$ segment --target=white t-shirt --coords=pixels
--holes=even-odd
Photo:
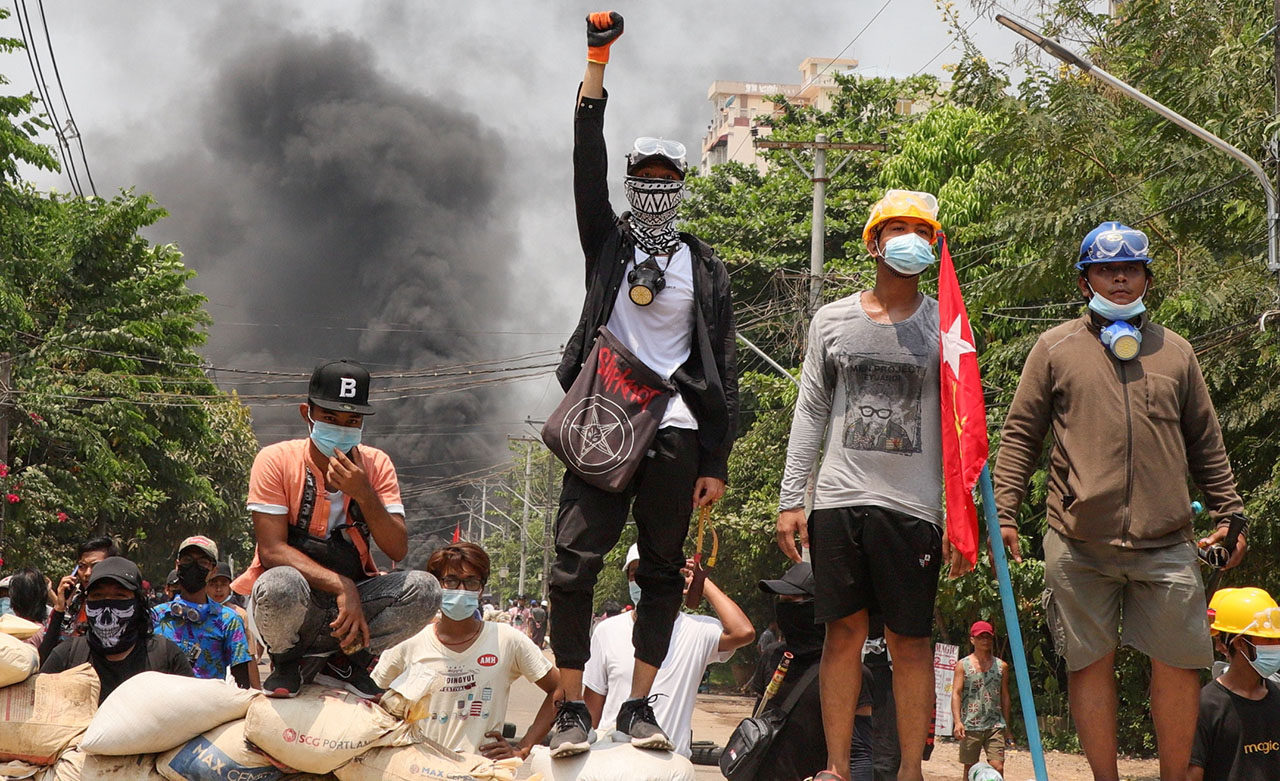
[[[523,633],[505,624],[485,622],[479,636],[464,652],[454,652],[439,642],[435,624],[429,625],[412,637],[384,652],[371,675],[378,686],[386,688],[412,665],[426,665],[446,676],[443,689],[431,695],[429,713],[414,725],[419,733],[454,750],[475,753],[480,744],[492,741],[483,736],[490,730],[501,731],[505,719],[510,685],[519,675],[535,683],[552,670],[552,664]]]
[[[675,622],[668,652],[659,669],[650,693],[661,694],[652,704],[659,725],[672,740],[675,751],[687,757],[691,755],[691,718],[698,687],[708,664],[727,661],[735,651],[717,651],[723,629],[722,624],[713,617],[680,613]],[[634,623],[632,611],[603,620],[596,628],[591,640],[590,656],[583,673],[583,684],[595,692],[606,696],[600,724],[615,722],[622,703],[629,697],[635,661],[632,634]]]
[[[668,264],[665,258],[656,258],[659,268],[665,267],[665,288],[646,306],[638,306],[630,300],[626,273],[650,256],[637,248],[633,262],[626,268],[607,327],[626,347],[648,367],[666,380],[690,358],[695,321],[692,256],[688,245],[682,242]],[[659,427],[698,429],[698,422],[678,391],[670,400]]]

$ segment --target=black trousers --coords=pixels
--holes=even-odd
[[[630,509],[638,528],[640,560],[635,577],[644,595],[637,607],[633,636],[635,658],[658,668],[665,658],[673,628],[682,600],[684,579],[680,572],[685,562],[683,547],[688,531],[693,491],[698,475],[698,443],[696,430],[668,428],[659,431],[655,443],[656,454],[645,458],[626,490],[616,493],[606,492],[588,484],[569,471],[565,475],[555,529],[556,557],[550,575],[551,643],[559,668],[582,670],[590,655],[590,627],[594,587],[606,555],[618,542]]]

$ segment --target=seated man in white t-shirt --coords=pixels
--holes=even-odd
[[[512,757],[527,758],[529,751],[549,733],[555,714],[554,696],[559,686],[559,672],[525,634],[508,624],[479,619],[479,598],[490,574],[490,561],[486,551],[471,542],[457,542],[435,551],[428,561],[427,569],[443,586],[440,619],[407,640],[385,651],[371,674],[379,687],[396,689],[396,683],[420,673],[422,666],[444,678],[431,696],[423,717],[414,723],[419,734],[456,751],[479,753],[491,759]],[[547,692],[543,704],[522,740],[510,744],[502,735],[511,684],[521,675]]]
[[[669,729],[674,751],[686,757],[691,755],[691,717],[699,684],[709,663],[727,661],[738,648],[748,645],[754,640],[754,628],[742,609],[708,578],[704,582],[703,595],[719,618],[685,613],[678,613],[667,654],[659,669],[651,691],[650,699],[658,722]],[[583,673],[585,702],[591,714],[593,726],[612,723],[630,692],[634,658],[632,631],[636,611],[629,611],[602,621],[592,635],[590,656]],[[635,578],[639,557],[637,546],[631,545],[624,563],[633,604],[638,604],[642,596]],[[687,590],[692,577],[692,568],[684,570]]]

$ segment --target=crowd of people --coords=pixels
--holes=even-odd
[[[229,681],[287,699],[313,681],[371,698],[424,674],[439,683],[418,708],[418,733],[451,748],[495,758],[525,757],[542,741],[557,760],[590,751],[602,732],[642,750],[691,754],[691,712],[704,671],[756,638],[742,609],[684,551],[691,516],[724,495],[739,412],[733,304],[726,266],[708,244],[675,228],[688,165],[682,144],[641,136],[626,156],[627,211],[619,217],[608,199],[604,73],[624,20],[609,11],[587,19],[588,59],[574,114],[574,193],[585,266],[586,298],[556,375],[567,394],[543,435],[566,465],[545,604],[520,597],[503,608],[487,597],[490,557],[473,542],[454,542],[432,553],[425,571],[377,567],[375,548],[397,563],[409,553],[405,511],[392,458],[363,439],[371,375],[356,361],[329,361],[316,367],[299,413],[301,437],[265,446],[253,462],[247,500],[256,546],[251,566],[234,578],[213,541],[197,534],[179,544],[160,599],[109,537],[83,543],[74,570],[56,583],[30,568],[5,579],[9,610],[42,626],[32,638],[46,673],[92,663],[106,698],[121,681],[146,669]],[[1044,611],[1058,652],[1066,662],[1071,713],[1095,779],[1117,780],[1115,652],[1123,643],[1151,659],[1151,706],[1162,779],[1280,779],[1280,697],[1271,678],[1280,668],[1280,606],[1260,589],[1222,589],[1207,602],[1197,553],[1221,549],[1214,566],[1233,568],[1247,552],[1243,508],[1204,378],[1188,340],[1153,321],[1143,301],[1157,279],[1147,235],[1119,222],[1104,222],[1085,236],[1073,264],[1084,315],[1045,331],[1032,347],[1006,417],[994,466],[995,496],[1004,544],[1020,562],[1028,484],[1047,450]],[[753,744],[755,779],[921,779],[935,708],[932,638],[940,573],[963,576],[973,565],[951,548],[944,527],[942,444],[941,371],[974,347],[920,287],[943,230],[935,195],[892,188],[871,209],[861,236],[874,265],[873,285],[819,308],[812,318],[779,494],[775,537],[790,567],[759,583],[776,610],[755,682],[759,712],[778,714],[773,741]],[[979,620],[969,629],[973,649],[955,666],[951,709],[966,774],[982,758],[999,773],[1013,725],[1010,665],[995,655],[996,627]],[[595,613],[597,577],[630,518],[639,535],[623,561],[631,605]],[[503,733],[511,684],[522,676],[545,693],[539,711],[518,739]],[[1197,541],[1189,485],[1202,494],[1216,529]],[[1229,665],[1201,688],[1216,647]]]

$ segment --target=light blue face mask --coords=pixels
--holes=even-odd
[[[312,426],[310,438],[319,450],[327,456],[333,456],[335,449],[343,453],[348,453],[361,442],[362,428],[355,428],[340,426],[310,419]]]
[[[908,276],[915,276],[920,274],[932,265],[936,260],[930,243],[916,233],[909,233],[891,238],[882,245],[884,261],[898,273]]]
[[[641,595],[641,589],[638,583],[634,581],[628,581],[628,587],[630,596],[633,605],[638,607]]]
[[[1280,671],[1280,645],[1270,645],[1258,646],[1247,640],[1246,641],[1255,650],[1255,658],[1248,662],[1262,678],[1267,678]]]
[[[1097,293],[1086,283],[1092,295],[1088,303],[1088,308],[1102,317],[1113,322],[1134,318],[1146,311],[1142,295],[1128,304],[1117,304]],[[1144,287],[1143,295],[1147,292]]]
[[[12,613],[10,597],[0,597],[0,615]]]
[[[463,621],[474,616],[479,607],[479,592],[462,589],[441,589],[441,610],[445,616],[455,621]]]

